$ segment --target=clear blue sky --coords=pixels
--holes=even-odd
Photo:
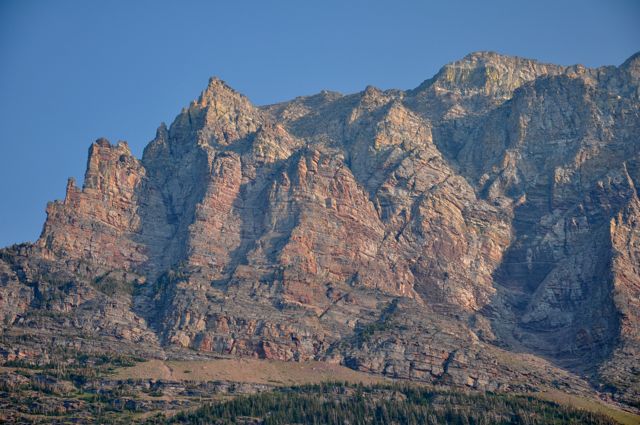
[[[370,84],[383,88],[412,88],[433,75],[442,65],[477,50],[489,50],[562,64],[618,65],[640,48],[640,0],[619,0],[389,1],[302,1],[242,1],[72,1],[0,0],[0,246],[36,239],[41,231],[46,201],[63,198],[67,177],[75,176],[81,183],[89,144],[98,137],[127,140],[138,157],[161,121],[170,123],[183,106],[198,96],[212,74],[220,77],[258,104],[273,103],[326,89],[355,93]]]

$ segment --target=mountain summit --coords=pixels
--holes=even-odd
[[[162,123],[140,160],[132,155],[126,143],[99,139],[91,145],[83,187],[69,180],[65,200],[49,203],[42,233],[37,242],[0,250],[0,356],[6,361],[24,359],[47,362],[65,351],[100,353],[115,351],[146,358],[181,359],[232,356],[291,361],[319,360],[390,377],[494,391],[557,388],[576,393],[603,392],[620,403],[640,407],[640,204],[637,187],[640,177],[640,92],[637,54],[619,67],[558,66],[481,51],[448,65],[413,91],[373,89],[350,95],[326,92],[260,108],[216,78],[168,127]]]

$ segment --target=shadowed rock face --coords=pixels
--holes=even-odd
[[[640,176],[640,61],[636,55],[620,66],[592,69],[541,64],[536,61],[481,52],[445,66],[436,76],[410,91],[368,89],[349,96],[326,92],[260,108],[215,78],[197,100],[181,112],[169,128],[162,124],[140,160],[133,157],[123,141],[114,146],[102,138],[91,146],[83,189],[70,180],[65,201],[49,203],[43,232],[36,244],[6,248],[0,257],[0,310],[4,319],[2,346],[5,358],[49,356],[48,347],[32,343],[45,334],[55,339],[49,345],[71,345],[82,350],[122,349],[157,357],[220,354],[291,360],[320,359],[391,376],[488,389],[525,388],[558,385],[586,391],[589,382],[630,404],[639,403],[638,360],[640,344],[639,202],[636,185]]]

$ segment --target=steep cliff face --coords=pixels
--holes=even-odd
[[[637,54],[619,67],[563,67],[489,53],[475,53],[444,67],[436,76],[410,91],[368,89],[349,96],[328,92],[260,108],[216,78],[168,129],[163,123],[140,161],[132,156],[124,142],[114,146],[102,139],[92,144],[83,189],[70,180],[65,201],[49,204],[43,234],[35,244],[3,250],[0,259],[0,309],[4,317],[2,346],[6,357],[36,355],[27,337],[48,328],[71,335],[93,326],[101,340],[135,351],[144,341],[144,355],[186,355],[185,348],[207,353],[293,360],[320,359],[390,376],[492,389],[563,385],[586,390],[584,378],[627,403],[638,404],[639,298],[640,294],[637,243],[640,114],[639,61]],[[63,319],[26,323],[41,310],[65,312]],[[107,300],[113,312],[106,312],[101,300]],[[71,336],[56,343],[73,344]]]

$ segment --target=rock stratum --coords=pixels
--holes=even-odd
[[[218,79],[213,78],[198,99],[182,110],[170,127],[162,124],[140,160],[132,155],[126,143],[100,139],[91,145],[83,187],[70,180],[64,200],[49,203],[43,231],[36,243],[17,245],[0,250],[0,353],[5,360],[36,359],[45,362],[61,353],[128,353],[147,358],[196,358],[242,356],[291,361],[320,360],[391,377],[495,391],[554,387],[570,391],[597,391],[625,405],[640,407],[640,200],[636,186],[640,183],[640,54],[615,67],[560,66],[480,51],[443,67],[435,76],[410,91],[370,88],[350,96],[328,91],[270,106],[257,106]]]

